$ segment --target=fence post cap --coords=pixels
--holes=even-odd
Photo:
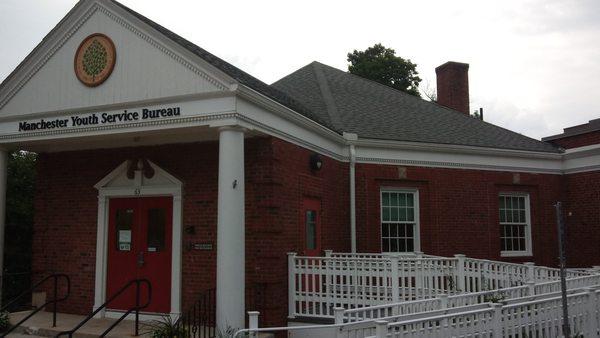
[[[464,258],[467,256],[463,254],[455,254],[454,257],[459,258]]]
[[[385,320],[376,320],[375,323],[376,325],[381,326],[385,325],[387,326],[389,322]]]
[[[333,253],[333,250],[327,249],[328,250],[324,250],[325,255],[326,257],[330,257]]]
[[[536,282],[532,280],[529,280],[525,282],[525,284],[530,285],[536,285]]]
[[[298,254],[295,252],[288,252],[287,255],[290,256],[295,256]]]
[[[449,295],[445,293],[442,293],[438,294],[438,297],[441,298],[448,298],[449,296]]]
[[[527,266],[534,266],[535,264],[535,262],[524,262],[523,264]]]
[[[246,313],[250,316],[257,316],[261,313],[258,311],[249,311]]]
[[[488,303],[492,309],[496,310],[502,308],[503,304],[491,302]]]

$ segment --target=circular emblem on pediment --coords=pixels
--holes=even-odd
[[[111,39],[107,36],[100,33],[96,33],[85,38],[79,46],[75,55],[75,73],[78,79],[86,86],[93,87],[100,85],[110,76],[114,68],[116,60],[116,52],[115,47]]]

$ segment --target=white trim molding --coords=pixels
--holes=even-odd
[[[135,197],[168,196],[173,197],[172,234],[171,289],[171,309],[170,315],[175,319],[181,312],[181,271],[182,249],[182,195],[183,183],[179,180],[165,171],[155,164],[149,161],[150,166],[154,169],[155,174],[153,179],[146,182],[140,170],[136,170],[134,178],[130,180],[126,177],[129,161],[125,161],[101,180],[94,186],[98,191],[97,241],[96,254],[96,267],[94,297],[94,311],[106,300],[107,266],[108,222],[109,202],[111,197]],[[99,316],[105,316],[104,310]],[[158,181],[158,184],[151,181]]]

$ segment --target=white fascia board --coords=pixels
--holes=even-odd
[[[402,142],[395,142],[375,140],[360,140],[355,143],[356,149],[356,163],[369,163],[399,165],[433,167],[482,170],[562,174],[561,154],[542,153],[462,146],[454,146],[435,144],[422,144]]]
[[[344,141],[340,135],[336,133],[332,135],[329,131],[309,120],[305,121],[302,119],[291,119],[278,114],[273,114],[271,110],[267,110],[261,105],[256,104],[244,98],[237,98],[237,113],[238,111],[241,126],[269,135],[282,139],[286,141],[322,154],[343,162],[348,161],[347,147]]]
[[[237,101],[237,110],[242,119],[259,131],[324,154],[345,162],[349,160],[348,145],[355,145],[357,162],[366,163],[392,164],[485,170],[512,171],[561,174],[561,154],[450,145],[401,142],[361,139],[352,134],[347,133],[340,135],[303,116],[244,86],[239,87],[240,97]]]
[[[216,95],[212,97],[194,100],[180,101],[170,101],[156,102],[148,105],[137,103],[117,106],[106,109],[88,109],[81,111],[71,111],[67,113],[53,113],[49,115],[37,116],[33,119],[15,120],[0,122],[0,143],[15,144],[33,141],[49,141],[70,138],[137,132],[151,131],[200,126],[209,126],[219,120],[236,120],[238,116],[235,107],[235,97],[231,95]],[[153,110],[174,107],[179,107],[180,112],[178,116],[124,122],[106,123],[99,123],[91,125],[77,126],[71,126],[71,117],[76,116],[84,118],[95,115],[99,118],[104,114],[119,114],[126,110],[130,112],[136,111],[140,114],[143,109]],[[34,131],[25,131],[19,132],[19,122],[38,122],[42,119],[49,120],[63,119],[68,120],[69,126],[64,128],[59,128]]]
[[[589,146],[567,149],[563,157],[563,172],[566,174],[570,174],[574,173],[596,171],[600,170],[600,145],[589,145]]]
[[[239,94],[236,106],[241,120],[250,125],[252,129],[259,131],[268,135],[274,136],[295,144],[345,162],[348,161],[347,144],[343,136],[292,110],[245,86],[239,86],[237,93]]]

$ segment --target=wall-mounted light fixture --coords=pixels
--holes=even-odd
[[[323,163],[320,155],[316,153],[313,153],[310,157],[310,166],[311,170],[316,171],[318,171],[322,169]]]

